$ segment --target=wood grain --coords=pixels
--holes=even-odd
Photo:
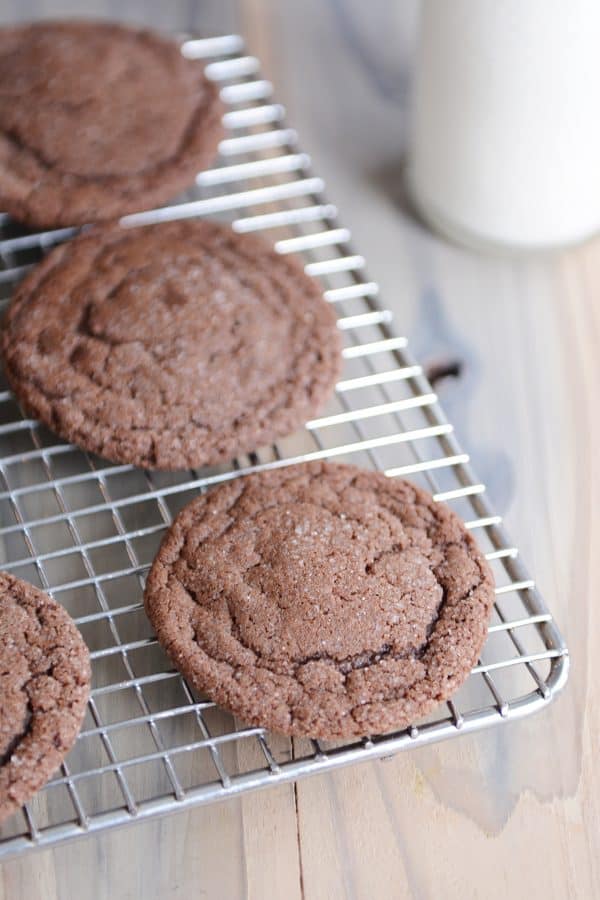
[[[447,244],[427,232],[409,213],[402,187],[402,153],[407,127],[406,98],[416,4],[362,3],[357,0],[242,0],[238,3],[129,3],[125,12],[111,0],[85,3],[86,11],[181,28],[242,29],[267,70],[364,256],[421,360],[460,360],[462,374],[437,385],[462,438],[568,638],[573,658],[572,677],[563,696],[540,716],[378,763],[342,771],[193,812],[143,824],[6,864],[0,873],[0,900],[118,898],[327,898],[588,898],[600,895],[600,780],[596,758],[600,737],[600,692],[595,664],[595,640],[600,631],[599,580],[599,454],[600,240],[570,252],[520,259],[484,257]],[[81,4],[0,0],[1,20],[81,10]]]

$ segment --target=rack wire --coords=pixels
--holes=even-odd
[[[556,695],[568,677],[568,658],[565,644],[533,582],[493,511],[422,371],[392,327],[392,312],[379,303],[377,284],[367,277],[364,259],[351,247],[349,230],[339,224],[335,207],[325,199],[323,181],[311,173],[309,156],[299,149],[297,133],[286,125],[284,108],[272,100],[272,85],[261,77],[258,59],[247,55],[240,36],[185,41],[181,50],[219,84],[226,111],[217,167],[198,174],[196,187],[172,206],[123,218],[128,228],[180,217],[211,216],[230,222],[237,232],[263,232],[279,253],[302,254],[308,273],[322,281],[326,300],[334,305],[343,337],[345,370],[328,409],[298,434],[223,466],[180,473],[147,472],[107,462],[60,441],[36,421],[24,417],[8,389],[0,390],[0,566],[50,592],[73,615],[92,653],[93,690],[79,740],[58,773],[32,801],[0,827],[0,858],[131,822],[168,813],[352,763],[389,756],[406,749],[512,720],[540,709]],[[461,514],[494,568],[497,583],[495,608],[482,658],[459,693],[424,721],[400,732],[344,742],[291,741],[245,725],[191,690],[157,645],[142,608],[143,581],[163,534],[181,507],[201,490],[247,472],[322,458],[336,458],[416,480]],[[31,235],[0,214],[0,297],[4,306],[21,277],[50,247],[73,236],[71,227]]]

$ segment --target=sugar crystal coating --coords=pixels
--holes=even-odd
[[[63,760],[75,741],[81,725],[89,692],[90,676],[89,654],[79,632],[65,610],[47,595],[33,586],[6,573],[0,573],[0,821],[6,818],[41,788]]]
[[[7,379],[25,409],[62,437],[114,461],[151,468],[178,469],[215,463],[254,450],[294,431],[317,412],[331,392],[340,369],[340,341],[333,310],[296,260],[275,254],[264,241],[212,222],[184,221],[131,229],[102,227],[52,251],[21,285],[8,310],[1,339]]]
[[[160,204],[190,185],[215,154],[222,132],[220,103],[216,86],[205,77],[201,63],[184,59],[176,42],[149,31],[105,22],[66,22],[54,21],[0,29],[0,208],[32,227],[66,226],[105,220]]]
[[[382,732],[407,726],[452,694],[467,677],[485,641],[494,594],[492,574],[481,552],[456,515],[415,485],[351,466],[316,462],[252,475],[221,486],[191,502],[179,515],[155,559],[146,587],[145,607],[160,640],[175,664],[195,687],[249,723],[287,734],[332,738]]]

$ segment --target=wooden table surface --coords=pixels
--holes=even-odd
[[[406,131],[407,88],[417,5],[386,0],[255,0],[158,3],[86,0],[85,12],[172,28],[242,32],[262,61],[340,211],[419,359],[425,363],[458,363],[459,375],[437,384],[446,409],[567,637],[572,655],[572,674],[564,694],[542,714],[510,725],[398,756],[392,761],[366,764],[161,820],[148,822],[7,863],[0,870],[0,900],[105,900],[187,898],[324,898],[547,898],[587,900],[600,895],[600,776],[596,757],[600,740],[600,690],[594,666],[594,640],[600,635],[598,507],[600,503],[598,420],[600,325],[600,239],[564,253],[519,259],[477,255],[433,237],[408,213],[402,192],[401,161]],[[82,3],[40,0],[0,0],[1,21],[81,13]]]

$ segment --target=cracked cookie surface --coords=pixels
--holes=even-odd
[[[213,222],[185,221],[131,229],[101,227],[53,250],[20,286],[7,313],[2,338],[5,371],[11,386],[24,408],[63,438],[112,460],[149,468],[180,469],[226,461],[292,432],[317,412],[334,387],[341,363],[340,341],[333,311],[297,261],[277,255],[262,241]]]
[[[90,673],[89,653],[78,630],[65,610],[47,595],[33,586],[6,573],[0,573],[0,822],[10,815],[43,786],[60,764],[74,743],[81,726],[89,691]]]
[[[456,514],[414,485],[351,466],[317,462],[279,469],[234,480],[194,500],[179,515],[160,548],[149,575],[145,596],[146,611],[164,648],[192,686],[249,723],[286,734],[330,738],[379,733],[408,726],[456,691],[471,671],[485,640],[494,597],[493,576],[484,557]]]
[[[0,29],[0,208],[31,227],[52,227],[101,221],[160,204],[192,184],[197,173],[213,158],[222,135],[221,106],[216,87],[204,75],[201,63],[184,59],[177,43],[152,32],[109,23],[57,21]]]

